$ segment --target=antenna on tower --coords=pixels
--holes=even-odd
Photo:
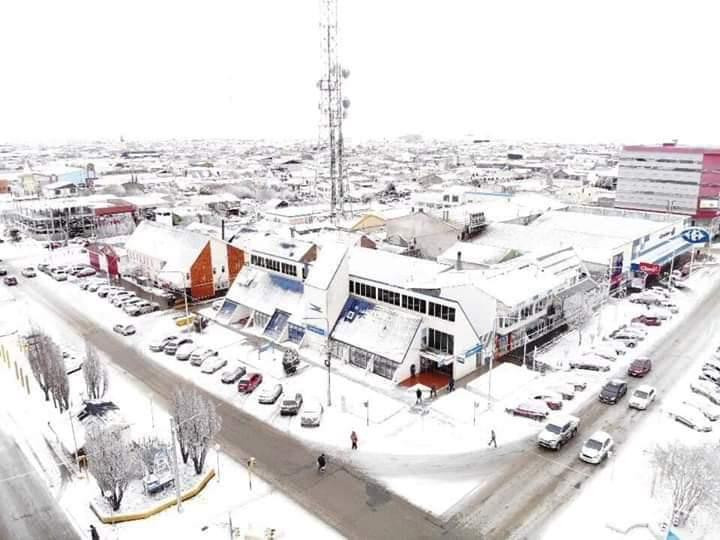
[[[320,91],[320,120],[319,133],[326,132],[329,163],[328,177],[330,184],[330,213],[332,217],[339,213],[342,214],[344,201],[346,192],[344,158],[344,141],[342,131],[342,124],[351,102],[342,95],[342,83],[350,74],[349,69],[343,69],[339,60],[338,47],[338,0],[319,0],[320,8],[320,24],[321,46],[323,58],[323,67],[322,74],[317,86]]]

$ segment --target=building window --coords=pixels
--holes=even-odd
[[[291,342],[299,344],[302,340],[305,333],[305,329],[300,326],[293,324],[288,324],[288,338]]]
[[[370,360],[373,355],[370,353],[361,349],[351,347],[349,351],[349,362],[357,367],[366,368]]]
[[[453,195],[452,198],[452,202],[459,202],[459,196],[455,195]]]
[[[376,289],[374,286],[370,286],[363,283],[355,283],[355,294],[362,296],[367,298],[376,299]]]
[[[373,372],[379,375],[388,379],[392,379],[396,370],[398,366],[397,364],[389,360],[382,358],[376,356],[373,362]]]
[[[435,317],[445,320],[451,321],[455,322],[455,308],[434,303],[430,301],[428,314]]]
[[[432,328],[428,328],[428,340],[427,344],[428,348],[437,351],[446,353],[450,355],[454,355],[454,336],[441,332]]]
[[[426,301],[421,299],[405,295],[401,295],[401,306],[406,309],[420,313],[425,314],[426,312]]]
[[[355,283],[353,280],[349,280],[349,293],[353,294],[354,293],[354,289]]]

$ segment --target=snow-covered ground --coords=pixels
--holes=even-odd
[[[169,313],[157,313],[133,319],[94,294],[81,290],[72,282],[53,284],[56,295],[89,313],[98,324],[109,328],[118,323],[133,323],[139,331],[136,335],[124,338],[153,362],[157,362],[222,399],[285,431],[356,465],[376,477],[393,491],[436,515],[445,513],[469,493],[483,485],[484,480],[476,476],[444,478],[438,475],[421,476],[380,470],[373,463],[377,457],[393,456],[399,463],[430,456],[449,460],[451,455],[486,451],[491,428],[503,446],[532,440],[542,426],[538,422],[506,414],[504,410],[539,391],[552,390],[572,376],[586,381],[589,386],[571,401],[564,402],[563,412],[577,411],[596,396],[603,383],[614,374],[622,374],[632,359],[642,355],[679,322],[717,278],[717,268],[703,268],[694,273],[690,281],[691,289],[673,292],[673,300],[681,310],[661,326],[648,328],[648,338],[615,361],[613,369],[607,373],[565,371],[570,360],[595,346],[608,347],[602,336],[647,310],[643,305],[631,304],[627,299],[610,301],[579,331],[571,332],[561,338],[549,349],[537,355],[538,361],[561,369],[543,375],[520,367],[515,375],[502,376],[502,369],[495,370],[491,404],[488,399],[488,376],[483,376],[467,386],[428,402],[423,412],[414,407],[413,391],[394,387],[390,382],[351,366],[339,365],[332,367],[332,407],[326,407],[321,426],[313,429],[301,428],[298,417],[282,417],[279,413],[279,401],[273,405],[262,405],[257,402],[258,389],[251,395],[239,395],[235,386],[220,383],[220,372],[210,375],[201,373],[199,369],[165,354],[149,352],[148,343],[157,336],[181,333]],[[296,375],[287,378],[282,369],[280,352],[270,348],[260,351],[239,333],[212,323],[202,335],[192,334],[198,345],[214,348],[232,364],[239,362],[263,374],[265,384],[282,383],[286,394],[303,393],[305,400],[316,400],[325,404],[327,397],[327,373],[318,354],[303,350],[306,361]],[[351,454],[349,436],[354,429],[358,434],[360,451]],[[60,339],[80,346],[80,337],[67,334]],[[34,306],[28,306],[35,319],[43,317]],[[70,253],[63,262],[68,262],[82,254]],[[54,321],[57,317],[47,312],[45,321]],[[28,265],[39,256],[28,256]],[[49,280],[48,276],[38,275],[38,280]]]

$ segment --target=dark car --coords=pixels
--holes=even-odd
[[[7,274],[7,269],[3,267],[0,267],[0,276],[6,276]]]
[[[652,367],[652,363],[651,359],[647,358],[638,358],[632,362],[627,371],[628,375],[635,377],[643,377],[651,371]]]
[[[600,392],[599,399],[601,402],[609,404],[615,404],[627,393],[627,384],[625,381],[618,379],[614,379],[607,382]]]
[[[293,398],[286,399],[282,401],[281,408],[281,415],[297,415],[303,403],[303,399],[302,394],[296,393]]]
[[[4,285],[11,286],[17,285],[18,281],[17,280],[14,276],[8,276],[3,278]]]
[[[655,316],[651,316],[641,315],[632,319],[632,323],[641,323],[647,326],[661,326],[661,320]]]
[[[245,375],[238,383],[238,391],[241,393],[250,393],[254,391],[262,382],[262,375],[258,373],[251,373]]]
[[[246,368],[242,366],[238,366],[233,369],[223,372],[221,376],[221,383],[231,384],[237,381],[246,374]]]

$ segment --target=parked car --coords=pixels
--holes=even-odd
[[[132,301],[128,301],[121,306],[124,312],[131,316],[138,316],[141,314],[141,310],[140,305],[141,299],[137,298]]]
[[[112,295],[108,295],[108,299],[113,306],[120,307],[124,301],[136,297],[134,294],[127,291],[123,291]]]
[[[649,293],[646,291],[633,295],[628,299],[632,303],[651,305],[657,305],[661,299],[657,295]]]
[[[579,392],[584,391],[587,387],[587,381],[583,378],[574,372],[567,372],[564,377],[565,384],[572,386],[575,392]]]
[[[605,339],[611,339],[623,344],[628,348],[632,348],[636,347],[638,343],[644,339],[640,336],[636,334],[623,331],[619,331],[612,336]]]
[[[250,373],[243,376],[238,383],[238,391],[241,393],[250,393],[254,391],[262,382],[262,375],[259,373]]]
[[[703,413],[708,420],[714,422],[720,419],[720,406],[714,405],[707,400],[699,396],[690,396],[681,403],[693,407]]]
[[[627,393],[627,383],[620,379],[612,379],[605,384],[599,395],[599,400],[604,403],[609,404],[615,404]]]
[[[716,405],[720,405],[720,390],[712,383],[705,381],[698,380],[690,383],[690,387],[692,391],[707,398],[711,402]]]
[[[641,357],[634,360],[630,365],[627,370],[627,374],[634,377],[643,377],[649,373],[652,368],[652,362],[650,358],[645,357]]]
[[[0,267],[0,276],[6,276],[7,274],[7,269],[4,267]]]
[[[310,427],[319,426],[321,422],[324,409],[322,404],[316,400],[311,400],[308,402],[304,403],[300,415],[300,420],[301,426]]]
[[[188,361],[193,353],[198,349],[197,345],[192,342],[188,342],[180,345],[178,347],[175,354],[176,359],[180,361]]]
[[[614,446],[614,442],[611,436],[607,433],[602,431],[598,431],[585,441],[579,455],[581,460],[591,464],[598,464],[608,457]]]
[[[267,385],[263,387],[260,393],[258,398],[258,402],[262,404],[274,404],[283,392],[282,384],[276,384],[272,385]]]
[[[281,415],[297,415],[299,411],[302,406],[303,401],[303,397],[301,393],[296,393],[293,398],[286,399],[282,401],[281,408]]]
[[[559,393],[555,392],[544,392],[535,393],[528,398],[532,400],[537,400],[544,401],[551,410],[559,410],[563,407],[562,397]]]
[[[90,292],[97,292],[100,287],[102,286],[102,282],[91,282],[88,286],[86,290]]]
[[[45,263],[41,263],[37,265],[38,272],[39,271],[45,273],[49,273],[49,265]]]
[[[102,298],[106,298],[112,293],[123,291],[125,291],[123,288],[111,286],[102,286],[97,289],[97,295]]]
[[[628,407],[644,411],[655,399],[656,395],[656,389],[649,385],[639,385],[632,393],[629,399]]]
[[[628,335],[631,336],[636,336],[640,340],[644,340],[647,336],[648,333],[646,329],[637,326],[627,325],[623,325],[611,333],[610,337],[614,339],[620,336]]]
[[[194,350],[190,356],[190,364],[196,367],[200,366],[209,358],[213,357],[218,356],[218,351],[208,348],[199,348]]]
[[[669,299],[671,296],[670,292],[668,291],[666,287],[652,286],[647,289],[647,293],[656,295],[662,298]]]
[[[93,276],[97,273],[95,269],[91,267],[85,267],[83,268],[76,273],[77,277],[86,277]]]
[[[562,415],[548,422],[539,434],[537,439],[538,445],[555,450],[557,450],[576,435],[579,424],[579,418],[572,415]]]
[[[16,277],[12,276],[7,276],[3,278],[3,281],[6,286],[13,286],[17,285],[18,282]]]
[[[168,343],[178,340],[178,337],[175,335],[164,335],[153,339],[149,344],[149,349],[154,352],[159,352],[163,350]]]
[[[657,303],[657,305],[666,309],[671,312],[669,313],[675,314],[679,313],[679,309],[675,303],[666,300],[662,300]]]
[[[193,340],[190,338],[184,337],[186,338],[180,338],[176,340],[170,342],[165,345],[164,350],[165,354],[171,355],[175,355],[177,351],[180,346],[193,343]]]
[[[699,376],[698,377],[699,379],[711,382],[717,386],[720,385],[720,372],[712,368],[708,367],[703,367]]]
[[[538,400],[529,400],[512,407],[506,408],[506,412],[515,416],[521,416],[540,421],[546,419],[550,413],[550,409],[544,401]]]
[[[624,354],[625,353],[624,349],[619,349],[611,343],[599,343],[594,346],[588,351],[583,354],[585,355],[596,356],[608,361],[615,362],[620,354]]]
[[[151,313],[154,311],[156,311],[155,307],[152,303],[145,300],[141,300],[143,301],[137,303],[136,305],[140,314],[146,314]]]
[[[246,372],[246,368],[242,366],[237,366],[222,373],[221,378],[221,382],[228,384],[234,383],[244,376]]]
[[[56,270],[51,272],[51,276],[54,280],[59,281],[66,281],[68,278],[68,273],[62,270]]]
[[[21,274],[23,276],[27,278],[33,278],[37,276],[35,269],[32,267],[26,267],[22,269]]]
[[[124,336],[135,334],[136,330],[134,326],[129,324],[117,324],[113,327],[113,331],[120,334]]]
[[[669,415],[678,422],[697,431],[704,432],[708,432],[712,431],[712,426],[709,420],[705,417],[703,413],[695,408],[683,404],[679,404],[670,408]]]
[[[67,375],[80,371],[83,365],[83,361],[75,355],[67,351],[63,351],[62,354],[66,372]]]
[[[212,374],[218,371],[227,365],[227,359],[217,356],[206,359],[203,363],[201,367],[201,372],[207,374]]]
[[[630,321],[633,323],[642,324],[646,326],[661,326],[661,320],[657,317],[646,315],[642,315],[635,317]]]
[[[647,311],[645,315],[649,317],[653,317],[658,319],[661,321],[667,320],[672,317],[672,313],[668,310],[663,308],[657,307],[653,307]]]
[[[580,369],[592,371],[609,371],[611,367],[610,363],[605,359],[592,355],[583,355],[579,359],[570,361],[570,368],[575,369]]]
[[[563,400],[571,400],[575,398],[576,389],[573,384],[561,382],[550,388],[551,392],[555,392],[560,394]]]

